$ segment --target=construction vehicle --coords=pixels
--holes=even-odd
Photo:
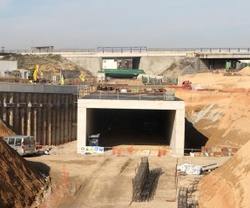
[[[191,90],[192,88],[192,82],[188,80],[186,80],[182,82],[182,87],[183,89],[187,89]]]

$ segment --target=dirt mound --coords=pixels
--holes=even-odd
[[[13,135],[15,135],[15,133],[5,125],[5,124],[0,118],[0,137],[8,136]]]
[[[7,60],[17,60],[19,69],[27,69],[33,72],[35,65],[39,65],[39,70],[45,74],[48,73],[52,73],[57,74],[55,73],[60,73],[60,70],[73,70],[80,71],[86,78],[87,82],[90,78],[92,81],[93,77],[92,73],[87,70],[68,60],[59,55],[25,55],[15,54],[17,55],[13,55],[5,56],[4,59]]]
[[[250,197],[249,199],[250,191],[250,156],[249,152],[250,146],[250,141],[245,145],[244,145],[236,155],[223,166],[209,175],[202,179],[201,183],[199,185],[200,196],[199,197],[199,203],[201,208],[212,208],[216,207],[225,208],[250,208]]]
[[[194,74],[201,71],[198,71],[196,65],[196,64],[194,59],[186,58],[185,59],[177,60],[170,65],[167,69],[163,71],[160,75],[171,77],[177,77],[181,75],[190,74]]]
[[[41,189],[45,183],[44,178],[37,172],[31,168],[26,160],[21,157],[11,148],[2,140],[0,140],[0,165],[1,169],[0,174],[0,207],[13,208],[11,207],[19,208],[26,207],[30,207],[34,200],[36,195]]]
[[[246,67],[239,71],[239,72],[241,75],[250,76],[250,67],[248,66]]]

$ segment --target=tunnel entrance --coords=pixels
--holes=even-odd
[[[92,134],[101,133],[101,137],[99,143],[100,146],[109,147],[120,145],[169,145],[173,134],[175,116],[176,110],[161,110],[119,109],[87,109],[87,137]]]

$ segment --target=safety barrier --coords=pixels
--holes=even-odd
[[[131,146],[127,147],[113,147],[111,151],[112,155],[117,156],[131,156],[129,155],[138,156],[156,156],[161,157],[165,156],[170,155],[171,151],[171,149],[169,148],[159,148],[155,149],[155,148],[150,149],[144,148],[146,149],[140,148],[138,148]]]
[[[128,156],[149,157],[163,157],[173,155],[175,155],[175,151],[179,151],[177,149],[173,150],[170,146],[158,146],[146,147],[134,145],[129,145],[131,146],[125,146],[103,147],[98,147],[92,146],[94,147],[88,146],[83,148],[82,154],[85,155],[99,155],[122,156]],[[184,156],[199,157],[223,157],[232,156],[240,149],[236,147],[227,147],[223,146],[225,147],[212,147],[214,148],[203,147],[200,149],[185,148],[184,151]]]

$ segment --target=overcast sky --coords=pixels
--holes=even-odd
[[[53,45],[57,48],[94,48],[98,46],[142,46],[168,48],[174,47],[178,48],[183,47],[250,47],[250,0],[135,0],[0,0],[0,46],[4,46],[8,49],[27,48],[40,45]]]

